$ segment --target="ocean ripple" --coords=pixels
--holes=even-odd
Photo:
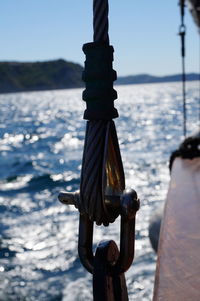
[[[78,214],[75,208],[62,206],[57,200],[59,190],[73,191],[79,189],[82,153],[85,131],[85,121],[81,118],[86,105],[81,100],[81,89],[11,94],[0,95],[0,101],[2,116],[0,127],[0,216],[1,220],[0,235],[0,300],[8,300],[51,301],[61,300],[65,301],[92,300],[92,282],[91,275],[87,273],[81,265],[77,253],[78,231]],[[134,264],[126,274],[130,300],[151,300],[153,287],[156,257],[151,248],[148,237],[148,225],[150,216],[165,199],[169,179],[168,162],[171,151],[177,148],[182,139],[182,111],[181,88],[180,83],[157,84],[126,86],[117,87],[119,99],[115,102],[121,117],[116,120],[117,129],[126,176],[126,186],[136,189],[141,200],[141,208],[137,216],[136,231],[136,248]],[[198,114],[198,84],[194,82],[187,85],[187,104],[189,124],[188,132],[192,133],[197,130]],[[95,227],[94,248],[101,239],[113,239],[119,244],[119,220],[108,228]]]

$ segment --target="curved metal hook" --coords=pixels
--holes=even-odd
[[[89,220],[89,218],[87,214],[80,214],[79,221],[79,232],[78,249],[79,257],[83,266],[87,269],[87,271],[93,274],[94,264],[93,266],[94,257],[92,248],[93,242],[93,222]]]
[[[123,273],[128,270],[133,261],[134,255],[135,228],[135,217],[136,213],[139,208],[139,201],[136,193],[133,189],[123,195],[121,199],[121,221],[120,244],[120,254],[118,259],[116,263],[113,268],[115,273]],[[92,248],[93,242],[93,222],[89,218],[87,214],[80,214],[79,225],[79,235],[78,250],[80,259],[84,267],[91,273],[93,273],[94,267],[93,263],[94,261],[94,257]]]
[[[121,220],[120,243],[120,255],[118,260],[115,266],[115,270],[118,274],[126,272],[128,270],[132,263],[134,258],[135,236],[135,216],[137,211],[139,210],[140,204],[137,194],[134,190],[131,190],[124,194],[123,193],[121,208]]]

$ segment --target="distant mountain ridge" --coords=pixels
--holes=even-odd
[[[121,77],[119,77],[115,83],[119,85],[137,84],[154,83],[173,82],[177,82],[182,80],[182,75],[180,74],[171,75],[163,76],[154,76],[147,74],[141,74],[139,75],[133,75]],[[193,73],[189,73],[187,74],[186,75],[186,80],[189,81],[199,80],[199,74]]]
[[[0,62],[0,93],[16,92],[29,91],[34,91],[58,89],[76,88],[85,86],[82,80],[82,74],[83,68],[81,65],[71,62],[66,61],[62,59],[49,61],[39,62]],[[133,75],[129,76],[119,77],[115,83],[119,85],[136,84],[158,83],[169,82],[181,81],[182,77],[181,74],[172,75],[164,76],[154,76],[147,74],[142,74],[138,75]],[[190,73],[185,76],[188,81],[199,80],[199,74],[194,73]]]
[[[81,78],[83,69],[81,65],[66,61],[62,59],[49,61],[41,62],[29,62],[25,63],[17,62],[0,62],[0,93],[27,91],[47,90],[58,89],[75,88],[83,86],[83,83]]]

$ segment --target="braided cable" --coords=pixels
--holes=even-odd
[[[97,224],[101,224],[103,222],[102,211],[103,213],[102,200],[102,194],[101,190],[102,184],[102,169],[104,150],[106,124],[108,123],[102,120],[97,121],[93,120],[94,121],[88,121],[87,125],[83,158],[82,170],[81,181],[81,197],[83,204],[84,208],[84,212],[86,212],[91,220],[95,220]]]
[[[108,15],[109,9],[108,4],[108,0],[94,0],[93,3],[93,20],[94,38],[94,42],[105,42],[109,44],[108,27]]]

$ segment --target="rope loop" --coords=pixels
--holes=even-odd
[[[125,188],[125,183],[123,167],[119,147],[114,121],[95,120],[87,121],[87,125],[83,157],[80,190],[80,201],[82,210],[81,213],[86,213],[91,221],[95,221],[99,225],[103,223],[106,226],[114,221],[119,216],[118,204],[118,200],[122,194]]]

